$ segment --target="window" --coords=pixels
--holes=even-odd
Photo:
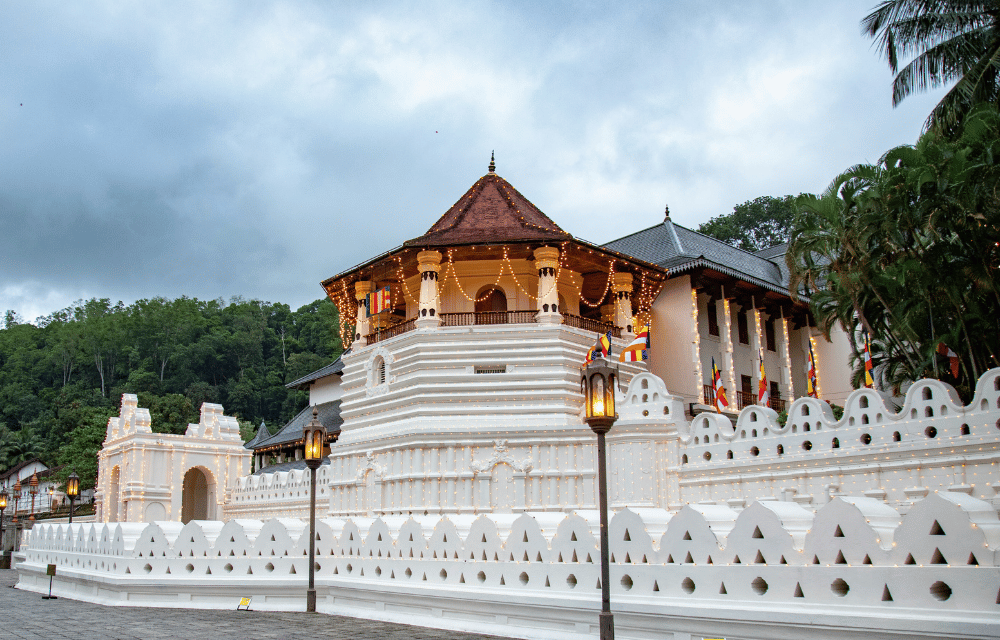
[[[749,337],[747,313],[741,309],[737,314],[738,335],[739,343],[744,344],[749,344]]]
[[[380,356],[376,360],[373,367],[373,386],[377,386],[385,383],[386,375],[384,359]]]
[[[743,393],[752,394],[753,392],[753,384],[752,377],[748,375],[741,375],[741,389]]]
[[[765,329],[766,347],[768,351],[776,352],[775,324],[772,319],[765,320]]]
[[[717,306],[714,301],[710,300],[708,304],[707,316],[709,336],[718,336],[720,335],[717,311]]]
[[[771,380],[770,383],[770,397],[775,400],[780,399],[780,391],[778,382]]]

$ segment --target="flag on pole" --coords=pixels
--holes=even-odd
[[[765,406],[769,406],[769,392],[768,383],[765,371],[762,350],[759,350],[760,363],[759,372],[759,381],[758,404]]]
[[[872,372],[873,366],[870,345],[870,337],[867,331],[863,331],[864,345],[864,353],[865,387],[872,388],[874,383]]]
[[[818,398],[817,385],[817,375],[815,361],[811,341],[810,341],[809,345],[807,369],[807,394],[809,397]]]
[[[385,287],[377,291],[367,294],[366,299],[367,312],[368,318],[391,308],[391,299],[390,288],[387,284]]]
[[[611,355],[611,340],[612,334],[609,330],[606,334],[599,336],[597,343],[587,353],[585,364],[589,363],[598,357],[609,359]]]
[[[715,406],[718,411],[723,411],[723,407],[728,408],[729,404],[726,396],[726,392],[722,382],[721,372],[717,367],[713,356],[712,361],[712,375],[715,400]]]
[[[633,341],[625,347],[620,355],[619,360],[625,362],[647,361],[649,358],[650,342],[649,331],[648,327],[640,327]]]
[[[959,374],[959,359],[956,353],[948,347],[943,342],[938,344],[937,349],[938,354],[948,357],[951,371],[953,377],[957,378]]]

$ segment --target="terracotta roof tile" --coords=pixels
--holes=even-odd
[[[479,179],[424,235],[406,242],[405,246],[433,246],[524,241],[560,241],[572,238],[504,179],[492,172]]]

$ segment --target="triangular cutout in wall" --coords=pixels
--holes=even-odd
[[[725,585],[723,581],[720,587],[719,594],[724,595],[728,593]]]
[[[763,539],[763,536],[759,528],[759,526],[756,526],[754,530],[752,537],[752,538],[759,539]]]
[[[689,531],[685,531],[685,533],[683,537],[682,536],[682,540],[688,541],[692,540],[692,538]]]
[[[796,583],[796,586],[793,595],[793,597],[799,598],[803,598],[804,597],[803,592],[801,588],[800,583]]]
[[[948,564],[946,560],[938,548],[935,548],[934,552],[932,555],[930,562],[932,564]]]
[[[884,587],[881,600],[884,602],[890,602],[894,600],[888,588],[887,583]]]

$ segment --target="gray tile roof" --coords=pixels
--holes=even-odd
[[[344,367],[341,354],[334,362],[319,369],[290,383],[286,384],[286,388],[295,389],[308,389],[309,383],[321,378],[336,374],[342,374]]]
[[[747,252],[674,223],[668,217],[663,223],[610,242],[602,246],[609,249],[630,255],[669,269],[671,276],[700,266],[715,269],[754,284],[783,293],[787,292],[787,276],[783,269],[783,260],[772,260],[758,254]]]
[[[305,408],[275,434],[270,437],[258,442],[251,448],[247,442],[247,447],[255,450],[273,446],[293,443],[302,439],[302,432],[304,425],[312,419],[312,404]],[[320,422],[324,425],[329,433],[340,433],[343,420],[340,413],[341,401],[336,400],[315,405],[318,409]]]
[[[248,449],[254,449],[258,444],[271,437],[271,435],[266,426],[266,425],[263,419],[255,435],[251,440],[244,444],[244,447]]]
[[[255,471],[252,475],[260,475],[285,471],[289,471],[308,468],[307,467],[305,460],[294,460],[267,466],[264,467]],[[322,460],[321,466],[331,464],[331,460],[327,457]]]

